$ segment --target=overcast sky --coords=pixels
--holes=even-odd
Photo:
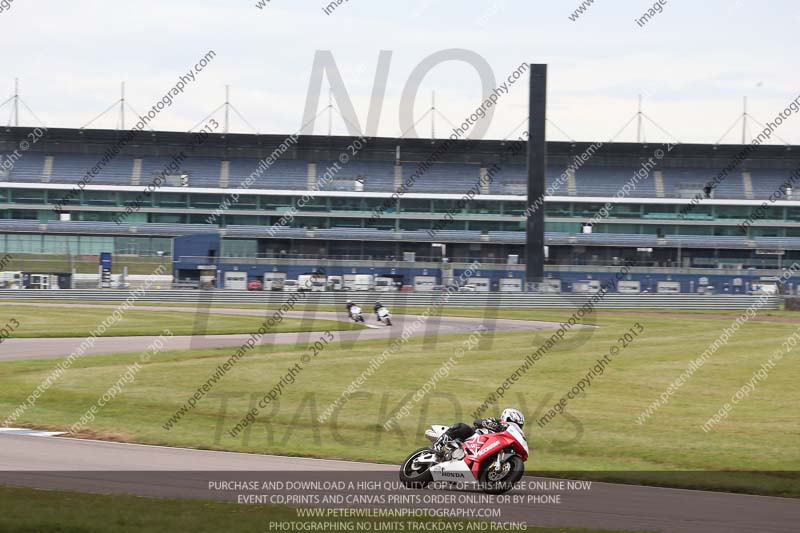
[[[654,3],[644,0],[596,0],[575,22],[569,18],[581,0],[538,1],[486,0],[348,0],[326,15],[323,0],[270,0],[262,10],[256,7],[257,0],[15,0],[0,15],[0,41],[3,46],[0,103],[13,93],[13,77],[19,77],[22,98],[48,127],[81,127],[119,98],[119,82],[126,81],[129,101],[138,112],[145,112],[210,49],[218,56],[154,123],[156,130],[188,130],[224,101],[224,85],[231,84],[232,104],[262,133],[293,133],[301,127],[315,53],[329,49],[337,63],[361,124],[365,125],[380,50],[392,51],[388,82],[377,134],[399,136],[399,99],[411,72],[427,56],[446,49],[468,49],[486,60],[499,83],[522,62],[549,63],[548,118],[575,140],[609,140],[636,113],[637,94],[644,94],[644,112],[681,142],[716,142],[742,113],[742,96],[748,96],[750,112],[759,122],[769,120],[800,94],[800,73],[795,58],[800,6],[787,0],[669,0],[661,13],[641,27],[635,22]],[[481,84],[474,66],[453,60],[434,67],[421,83],[414,114],[417,119],[430,107],[431,93],[435,90],[438,110],[452,123],[461,122],[482,100]],[[485,138],[508,138],[527,115],[527,77],[501,98]],[[792,116],[776,133],[790,143],[800,144],[800,117]],[[91,127],[116,128],[118,116],[114,112],[97,120]],[[667,140],[667,136],[645,120],[647,141]],[[252,131],[236,116],[231,117],[231,132]],[[437,137],[449,134],[446,118],[436,117]],[[617,138],[621,141],[636,140],[635,122]],[[336,115],[332,133],[347,134],[345,123]],[[431,124],[427,118],[418,125],[419,135],[430,136]],[[316,122],[316,133],[327,134],[327,115]],[[548,139],[565,140],[565,136],[550,124]],[[741,136],[740,124],[724,140],[737,143]],[[0,110],[3,125],[11,118],[9,104]],[[320,106],[327,105],[327,82],[325,78]],[[23,108],[22,125],[36,123]]]

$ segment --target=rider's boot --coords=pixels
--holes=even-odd
[[[433,450],[436,455],[440,457],[444,457],[451,439],[446,434],[442,434],[433,445]]]

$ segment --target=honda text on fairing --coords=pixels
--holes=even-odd
[[[504,425],[504,431],[490,432],[485,429],[479,429],[461,444],[448,449],[444,454],[437,453],[434,447],[422,448],[414,452],[404,461],[399,474],[401,482],[406,486],[412,488],[422,488],[432,482],[445,482],[456,483],[466,488],[475,487],[489,494],[501,494],[512,489],[515,483],[521,479],[529,453],[527,442],[521,427],[512,421]],[[432,442],[437,442],[448,429],[447,426],[434,425],[424,434]]]

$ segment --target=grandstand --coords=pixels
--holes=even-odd
[[[279,135],[213,135],[184,160],[179,179],[170,179],[146,198],[146,204],[117,225],[113,216],[131,203],[179,151],[190,145],[188,133],[144,132],[99,171],[59,213],[53,208],[125,133],[108,130],[51,129],[0,177],[0,251],[7,253],[52,253],[64,250],[63,239],[75,238],[83,254],[134,248],[144,253],[171,252],[164,239],[193,234],[218,234],[222,241],[222,257],[249,259],[276,257],[379,259],[396,259],[411,251],[420,260],[440,261],[442,242],[451,261],[481,260],[486,263],[506,263],[509,256],[524,257],[526,196],[525,150],[510,150],[510,141],[459,141],[419,176],[420,166],[440,144],[433,140],[374,138],[315,193],[307,195],[347,149],[353,137],[304,136],[248,187],[239,187],[286,137]],[[684,207],[735,157],[741,145],[676,145],[624,196],[618,192],[662,145],[625,143],[604,144],[578,169],[567,171],[575,157],[587,150],[589,143],[550,142],[546,182],[552,193],[545,201],[547,265],[611,265],[626,259],[644,267],[714,267],[715,262],[728,268],[771,267],[800,257],[800,192],[789,191],[744,231],[739,227],[799,167],[798,146],[762,146],[687,213]],[[480,194],[460,208],[444,230],[430,232],[495,163],[500,169]],[[17,150],[28,129],[6,127],[0,134],[0,154],[5,157]],[[587,228],[587,224],[609,202],[609,215]],[[418,177],[403,195],[391,195],[417,172]],[[239,195],[225,210],[219,207],[233,192]],[[372,213],[388,200],[388,207],[377,219]],[[294,205],[298,211],[285,218]]]

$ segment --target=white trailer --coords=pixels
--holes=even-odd
[[[287,273],[277,272],[265,272],[263,280],[263,290],[268,291],[279,291],[284,289],[284,285],[287,277]]]
[[[641,293],[641,282],[637,280],[623,280],[618,282],[618,293],[623,294],[637,294]]]
[[[434,276],[414,276],[413,291],[432,291],[436,284],[437,278]]]
[[[763,277],[756,281],[752,282],[750,293],[754,295],[776,295],[779,293],[778,278]]]
[[[298,276],[298,291],[325,292],[326,280],[325,276],[311,274],[306,274]]]
[[[601,284],[600,280],[580,280],[572,283],[572,292],[577,293],[593,293],[599,291],[601,287]]]
[[[660,294],[672,294],[681,292],[681,286],[680,282],[674,281],[658,281],[656,291]]]
[[[371,291],[375,289],[375,277],[371,274],[358,274],[355,276],[354,283],[352,289],[356,291]]]
[[[521,292],[522,288],[522,280],[515,278],[501,278],[499,281],[499,292]]]
[[[333,291],[339,291],[343,290],[344,286],[343,276],[332,275],[327,277],[327,282],[328,290]]]
[[[224,288],[227,290],[247,290],[247,279],[248,277],[246,272],[229,271],[224,273]]]
[[[22,289],[22,271],[4,271],[0,273],[0,288],[11,289]]]
[[[547,278],[542,281],[540,288],[541,291],[547,293],[562,293],[561,280],[556,278]]]
[[[54,274],[32,274],[29,275],[29,282],[28,287],[29,289],[44,290],[59,290],[58,281],[58,276]]]
[[[467,285],[474,287],[474,292],[489,292],[491,288],[490,282],[491,282],[490,278],[486,277],[469,277],[467,283]]]
[[[343,290],[350,291],[354,290],[355,286],[355,282],[356,274],[345,274],[342,276],[343,280]]]
[[[389,277],[380,277],[375,278],[375,290],[379,292],[397,292],[397,287],[393,278]]]
[[[322,276],[313,276],[311,280],[311,292],[325,292],[327,289],[327,281],[326,277]]]

